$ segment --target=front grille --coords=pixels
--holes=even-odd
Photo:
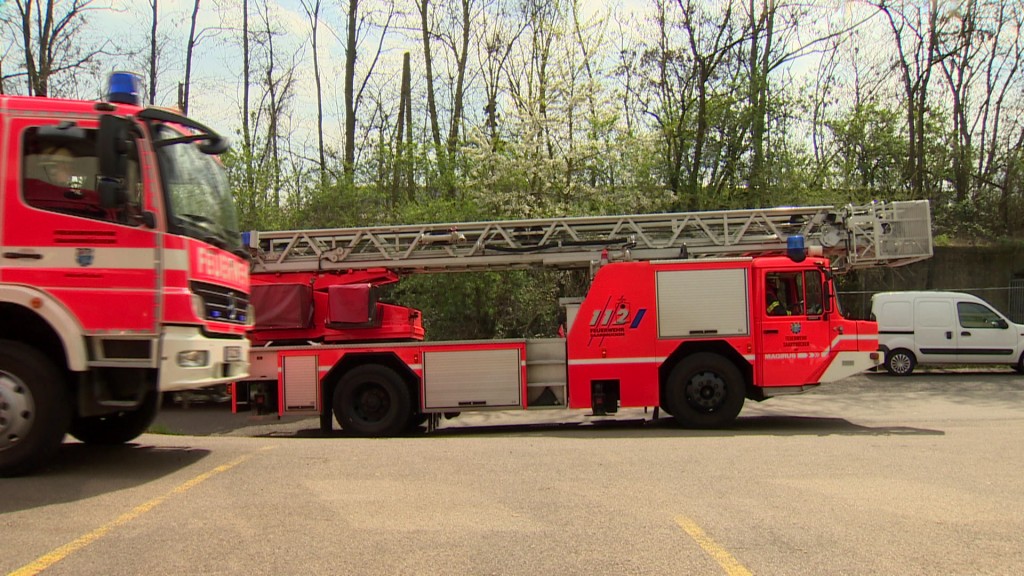
[[[245,324],[248,320],[249,296],[243,292],[212,284],[191,281],[190,286],[192,292],[202,298],[204,305],[205,319],[240,324]]]

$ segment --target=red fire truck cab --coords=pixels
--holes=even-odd
[[[234,381],[247,375],[249,345],[244,333],[250,325],[248,264],[240,242],[234,205],[224,171],[214,156],[226,149],[226,142],[212,130],[177,113],[135,105],[136,87],[126,75],[114,74],[108,100],[95,102],[0,95],[0,150],[0,353],[0,475],[25,473],[46,462],[68,433],[85,442],[119,444],[144,432],[157,413],[161,391],[196,388]]]

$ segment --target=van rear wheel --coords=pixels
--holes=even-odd
[[[891,375],[898,376],[906,376],[912,373],[916,365],[916,358],[913,353],[905,349],[897,349],[889,352],[886,356],[886,369]]]

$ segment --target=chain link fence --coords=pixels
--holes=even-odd
[[[1024,324],[1024,278],[1015,278],[1010,281],[1010,285],[1005,287],[975,288],[961,288],[941,290],[968,293],[983,299],[1008,318],[1015,323]],[[877,291],[840,291],[838,297],[845,317],[856,319],[869,319],[871,310],[871,297]]]

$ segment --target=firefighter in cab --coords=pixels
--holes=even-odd
[[[776,279],[770,278],[766,285],[766,298],[767,314],[770,316],[786,316],[791,314],[780,297]]]

